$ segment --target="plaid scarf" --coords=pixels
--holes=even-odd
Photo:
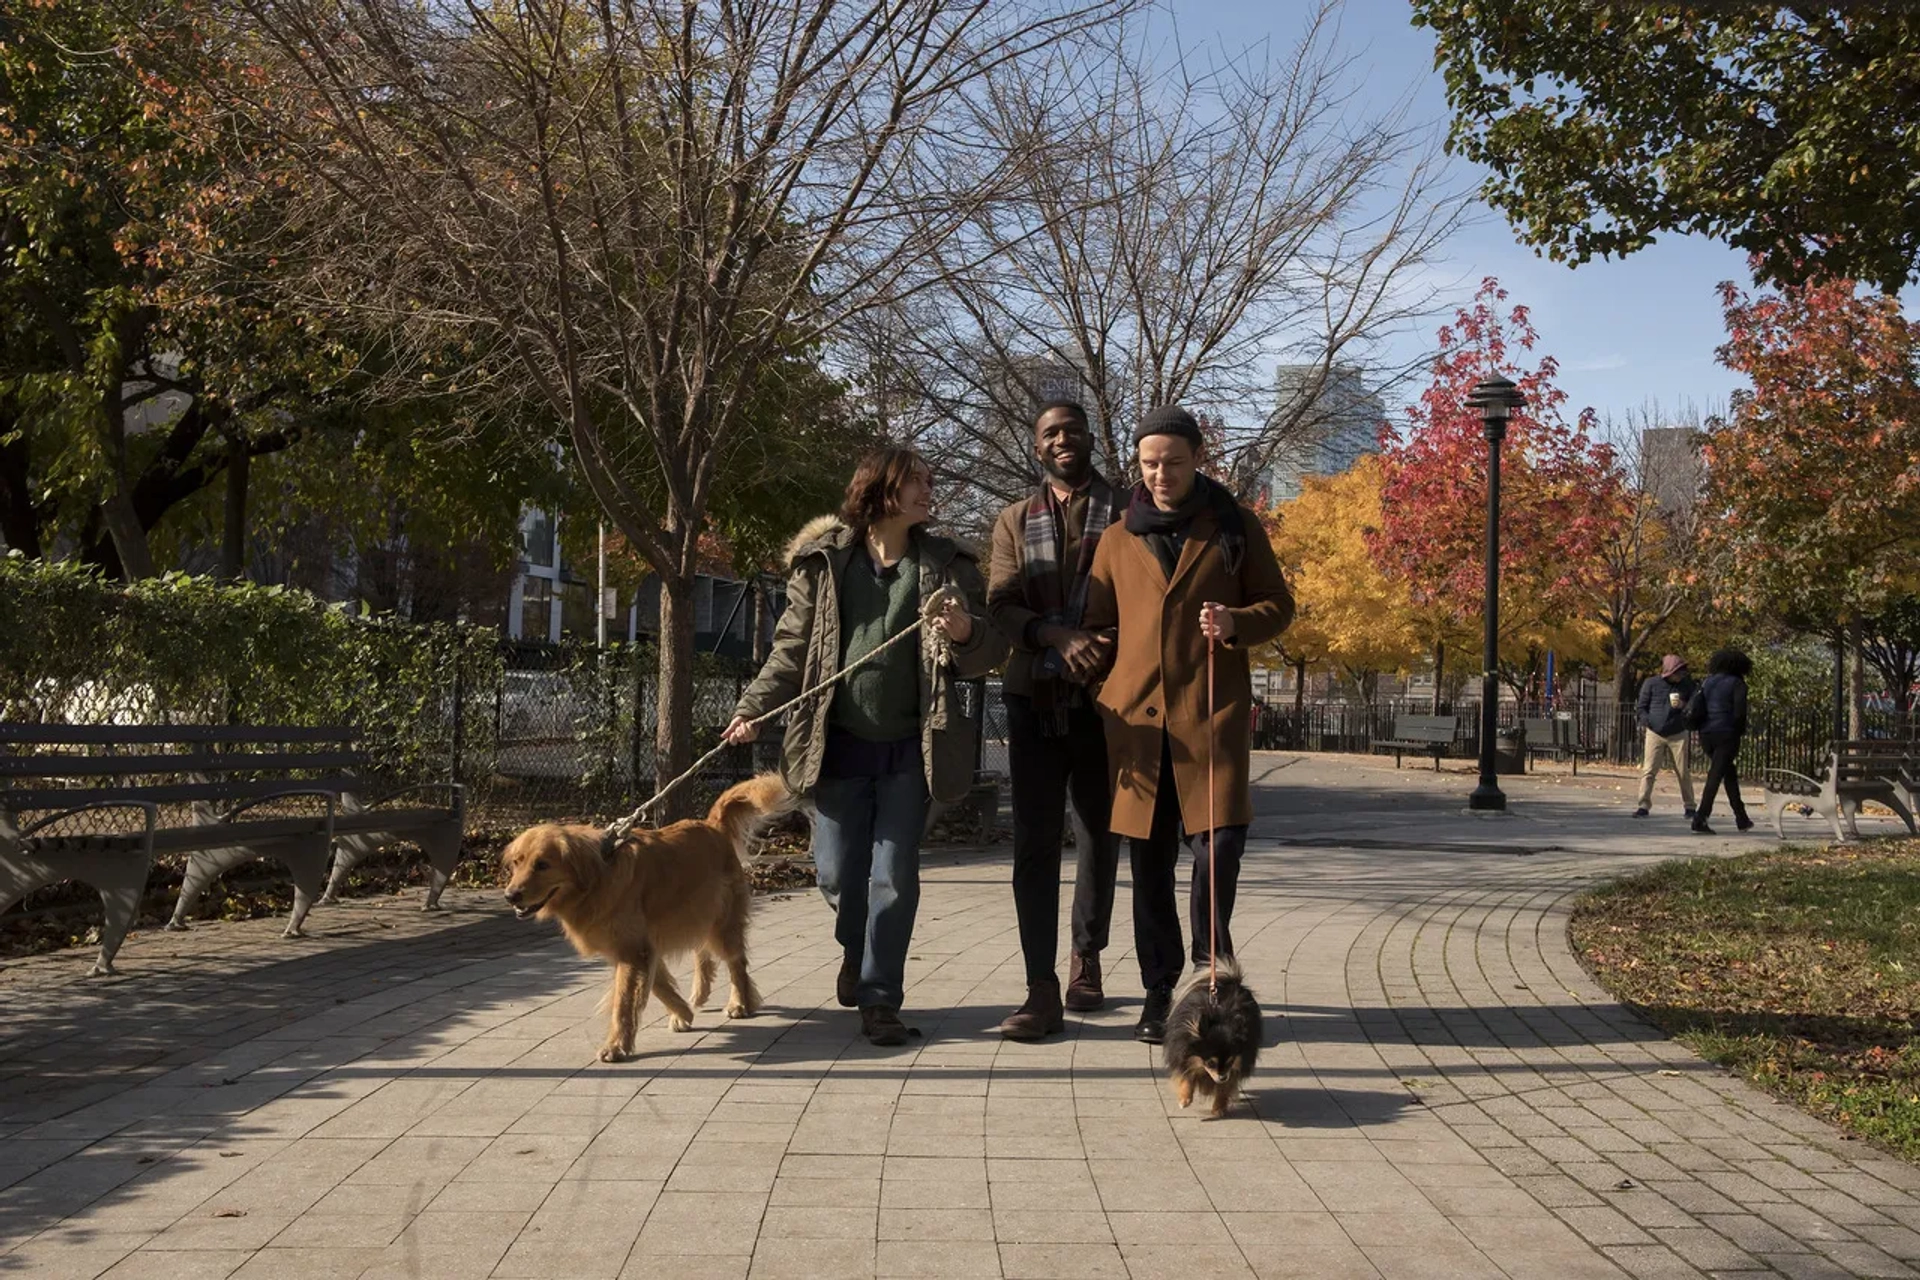
[[[1042,483],[1028,504],[1023,531],[1024,554],[1023,581],[1026,599],[1044,623],[1079,628],[1083,619],[1093,561],[1102,532],[1125,512],[1124,499],[1095,470],[1087,487],[1087,509],[1071,586],[1063,597],[1060,576],[1060,557],[1065,535],[1066,506],[1056,498],[1050,484]],[[1036,663],[1032,700],[1047,737],[1065,736],[1068,731],[1068,710],[1084,700],[1084,689],[1063,678],[1064,662],[1058,651],[1050,648]]]

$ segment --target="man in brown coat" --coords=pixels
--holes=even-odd
[[[1107,942],[1117,873],[1118,845],[1109,832],[1110,782],[1101,720],[1085,682],[1105,665],[1112,643],[1081,628],[1093,557],[1102,533],[1124,510],[1125,491],[1117,491],[1092,467],[1093,441],[1084,407],[1073,401],[1052,401],[1042,407],[1035,421],[1034,453],[1046,475],[1034,493],[1005,507],[994,527],[987,599],[988,617],[1013,647],[1004,678],[1014,829],[1013,893],[1028,985],[1027,1002],[1001,1024],[1002,1035],[1015,1040],[1038,1040],[1063,1028],[1063,1000],[1056,970],[1061,855],[1066,803],[1070,795],[1081,822],[1071,920],[1072,956],[1064,1008],[1089,1012],[1104,1003],[1099,957]]]
[[[1174,987],[1185,969],[1175,874],[1182,837],[1195,855],[1190,896],[1191,960],[1207,964],[1211,915],[1223,957],[1234,953],[1229,926],[1239,866],[1252,813],[1249,778],[1251,686],[1247,652],[1276,638],[1292,620],[1294,604],[1261,522],[1218,483],[1198,473],[1204,437],[1192,415],[1171,406],[1149,413],[1134,435],[1143,482],[1132,493],[1123,523],[1108,529],[1095,556],[1084,626],[1095,631],[1118,627],[1113,664],[1098,695],[1114,782],[1112,830],[1130,838],[1136,948],[1147,997],[1134,1035],[1147,1043],[1161,1043]],[[1208,719],[1207,661],[1209,638],[1216,644],[1214,710]],[[1218,901],[1208,891],[1208,860],[1215,862]],[[1210,751],[1215,779],[1211,798],[1207,786]]]

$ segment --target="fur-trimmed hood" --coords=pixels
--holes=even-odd
[[[852,547],[854,540],[853,530],[834,514],[816,516],[804,524],[788,543],[784,555],[784,564],[789,571],[809,554],[823,554]],[[922,550],[930,554],[935,564],[943,566],[956,557],[965,557],[978,565],[981,559],[980,549],[972,542],[929,532],[923,526],[916,531],[916,541]]]

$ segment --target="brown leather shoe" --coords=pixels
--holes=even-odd
[[[909,1037],[909,1030],[899,1018],[897,1010],[891,1007],[878,1005],[861,1007],[863,1032],[872,1045],[886,1047],[904,1045]]]
[[[1064,1008],[1077,1012],[1089,1012],[1101,1009],[1104,999],[1098,952],[1074,953],[1071,959],[1069,981],[1064,1002]]]
[[[1027,999],[1023,1006],[1005,1019],[999,1029],[1004,1037],[1017,1041],[1036,1041],[1063,1030],[1064,1022],[1060,988],[1057,978],[1050,978],[1043,982],[1030,985]]]

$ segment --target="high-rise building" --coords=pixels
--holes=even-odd
[[[1705,480],[1705,461],[1701,451],[1702,432],[1690,427],[1662,427],[1644,429],[1641,436],[1641,464],[1645,470],[1645,486],[1660,512],[1670,515],[1686,511],[1697,501]]]
[[[1267,501],[1277,503],[1298,497],[1304,477],[1334,475],[1349,469],[1361,456],[1375,451],[1386,411],[1379,396],[1367,388],[1359,368],[1337,365],[1330,368],[1317,365],[1283,365],[1277,369],[1275,422],[1289,425],[1288,438],[1266,471],[1263,486]]]

